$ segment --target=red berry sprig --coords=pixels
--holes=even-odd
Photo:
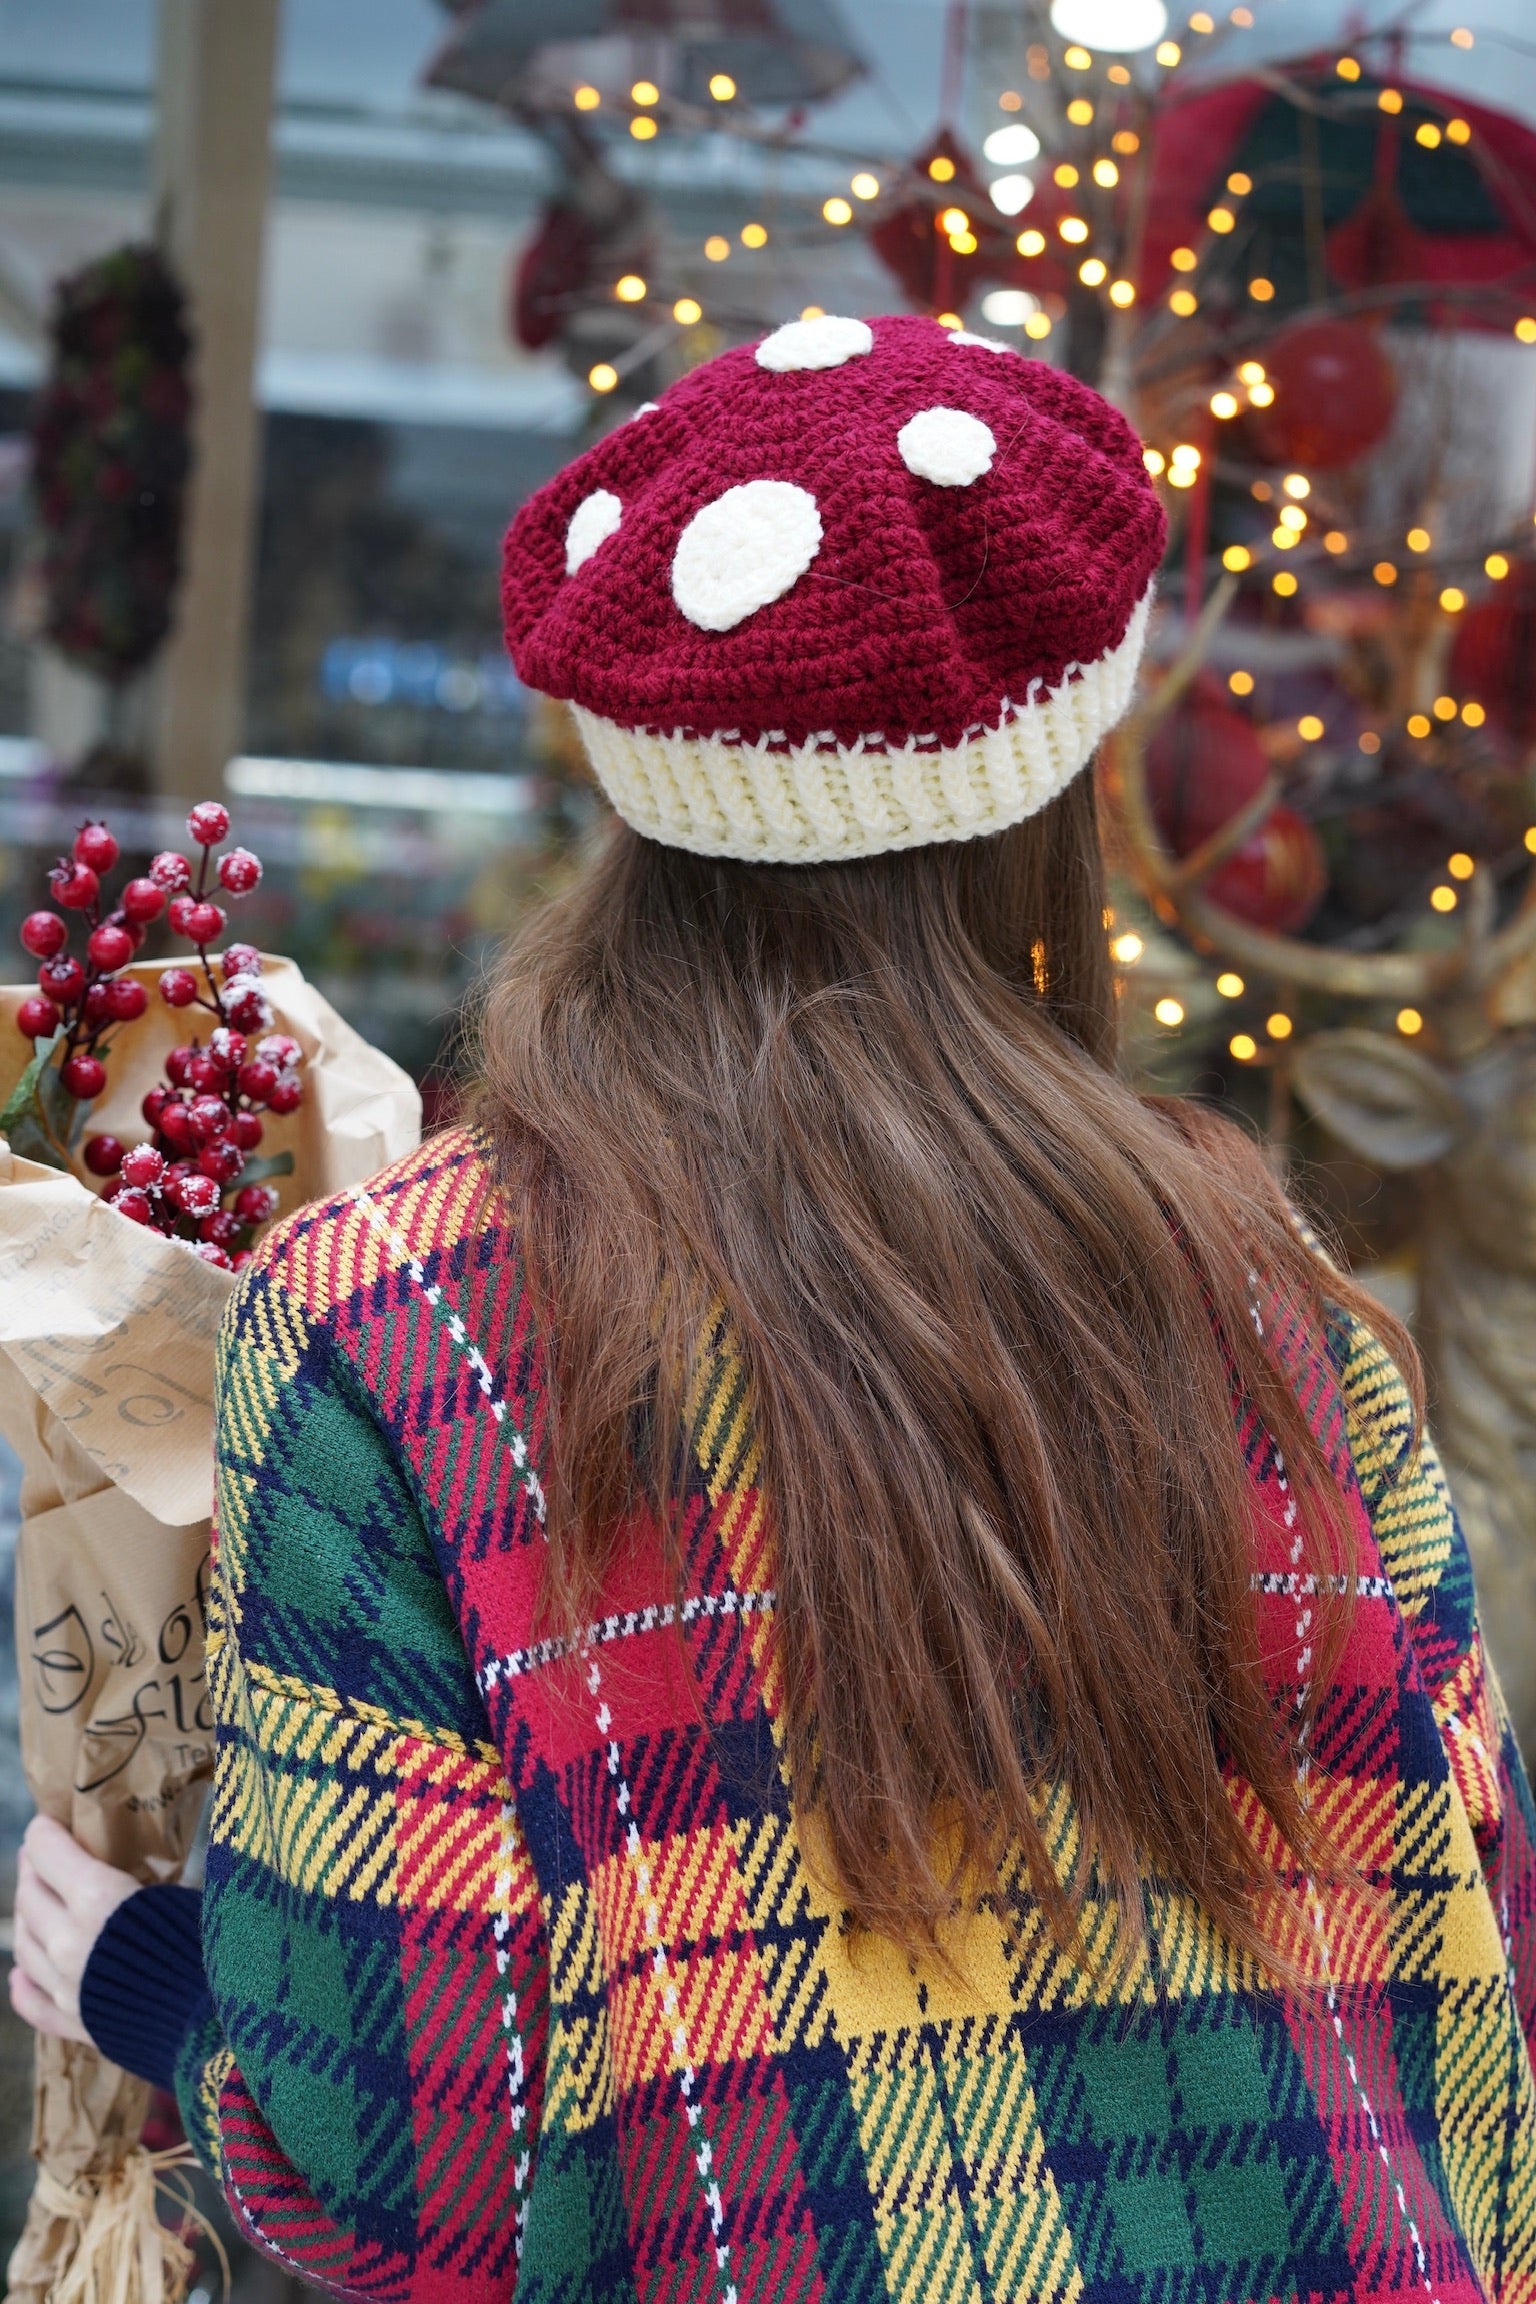
[[[32,1040],[61,1034],[58,1067],[61,1086],[79,1104],[98,1098],[106,1084],[110,1025],[143,1014],[148,998],[141,983],[117,974],[142,943],[147,925],[164,911],[169,928],[194,946],[195,965],[165,968],[159,979],[160,996],[171,1009],[199,1007],[214,1019],[205,1044],[198,1036],[169,1051],[164,1078],[142,1100],[151,1140],[128,1149],[111,1134],[88,1137],[80,1154],[88,1173],[109,1180],[103,1196],[129,1219],[181,1240],[221,1268],[237,1268],[249,1257],[251,1233],[275,1212],[278,1196],[265,1184],[243,1181],[250,1156],[263,1141],[263,1112],[287,1116],[303,1101],[299,1046],[289,1035],[272,1032],[273,1010],[261,982],[261,954],[250,944],[231,944],[219,960],[208,949],[225,930],[227,915],[210,891],[210,875],[225,893],[239,899],[259,885],[263,866],[251,851],[235,846],[213,861],[229,830],[228,811],[211,800],[191,809],[186,828],[199,853],[197,867],[176,850],[157,854],[147,876],[128,881],[114,910],[104,913],[100,877],[116,863],[119,848],[104,823],[82,825],[69,858],[60,860],[49,877],[58,912],[39,910],[22,923],[22,943],[39,962],[39,992],[20,1004],[18,1027]],[[85,960],[70,953],[67,911],[85,915]]]

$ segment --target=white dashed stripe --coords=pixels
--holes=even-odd
[[[680,1603],[658,1603],[594,1622],[577,1634],[552,1637],[490,1661],[476,1675],[485,1693],[501,1681],[518,1678],[569,1655],[672,1626],[681,1621],[685,1626],[702,1619],[771,1613],[777,1596],[770,1590],[745,1592],[729,1586],[723,1591],[691,1596]]]

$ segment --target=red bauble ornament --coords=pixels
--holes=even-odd
[[[1280,934],[1295,934],[1312,918],[1327,888],[1327,863],[1314,828],[1284,804],[1276,806],[1255,833],[1205,882],[1203,893],[1221,909],[1256,926]]]
[[[1161,725],[1148,748],[1146,766],[1148,794],[1159,830],[1175,855],[1182,858],[1194,852],[1255,795],[1269,776],[1269,761],[1250,722],[1230,707],[1213,681],[1206,677],[1193,685],[1184,703]]]
[[[124,1148],[117,1137],[107,1134],[99,1134],[86,1139],[82,1149],[82,1159],[88,1171],[97,1176],[106,1177],[117,1174],[124,1162]]]
[[[1522,562],[1488,596],[1467,610],[1460,620],[1450,661],[1449,679],[1455,693],[1481,702],[1491,724],[1523,749],[1536,740],[1536,563]]]
[[[1168,846],[1181,858],[1193,854],[1260,791],[1269,775],[1269,761],[1251,724],[1229,706],[1212,680],[1197,682],[1185,704],[1163,724],[1147,750],[1147,784],[1154,816]],[[1235,916],[1279,933],[1295,933],[1312,917],[1327,887],[1326,861],[1314,830],[1290,808],[1278,804],[1242,845],[1202,884],[1205,897]]]
[[[23,921],[20,932],[20,940],[24,949],[35,958],[46,961],[62,953],[68,938],[68,926],[59,915],[50,911],[40,910],[28,915]]]
[[[1361,320],[1321,320],[1284,330],[1262,348],[1265,371],[1277,395],[1269,408],[1254,413],[1253,422],[1261,451],[1270,461],[1329,471],[1345,466],[1377,444],[1389,429],[1397,403],[1397,378],[1375,329]]]

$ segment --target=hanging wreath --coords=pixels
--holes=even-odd
[[[132,244],[95,261],[59,284],[51,326],[53,363],[32,413],[33,488],[41,532],[45,634],[64,656],[110,683],[121,683],[150,660],[168,632],[179,569],[182,514],[190,457],[190,343],[182,290],[157,250]]]

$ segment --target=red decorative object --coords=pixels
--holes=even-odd
[[[1161,301],[1176,281],[1168,260],[1178,245],[1209,251],[1195,283],[1203,295],[1207,278],[1243,310],[1246,280],[1261,271],[1275,283],[1270,322],[1339,292],[1399,287],[1416,324],[1507,333],[1513,318],[1529,308],[1529,280],[1536,261],[1536,130],[1511,115],[1391,71],[1401,107],[1386,111],[1375,100],[1383,84],[1368,72],[1354,84],[1339,81],[1336,48],[1289,63],[1281,79],[1235,78],[1204,85],[1157,107],[1152,118],[1152,175],[1137,287],[1145,301]],[[1237,230],[1212,249],[1204,219],[1234,170],[1251,175],[1263,194],[1237,201]],[[1308,200],[1316,196],[1328,209],[1322,280],[1308,244]],[[1444,140],[1444,124],[1453,113],[1468,125],[1466,142]],[[1419,145],[1416,130],[1427,122],[1442,132],[1433,148]],[[1339,213],[1354,186],[1354,204]]]
[[[1262,453],[1275,462],[1294,463],[1311,470],[1339,469],[1374,447],[1389,429],[1397,403],[1397,379],[1375,328],[1362,320],[1320,320],[1286,329],[1264,346],[1264,367],[1277,396],[1269,408],[1254,412],[1253,422]]]
[[[150,660],[168,631],[179,570],[182,508],[189,463],[190,345],[181,290],[154,248],[130,245],[92,263],[60,284],[52,325],[54,363],[31,420],[34,486],[42,534],[47,636],[64,655],[105,680],[120,683]]]
[[[909,302],[920,310],[963,312],[972,292],[983,279],[1011,278],[1018,269],[1012,232],[1004,230],[970,158],[947,128],[942,128],[912,159],[893,204],[880,214],[868,233],[872,247],[899,283]],[[956,252],[941,220],[950,209],[963,212],[978,246],[972,254]],[[935,159],[948,162],[955,172],[946,182],[933,179],[930,165]]]
[[[192,810],[186,829],[200,851],[195,878],[188,860],[169,851],[155,859],[152,879],[130,880],[112,911],[100,880],[118,862],[118,845],[103,823],[87,823],[49,876],[55,902],[84,915],[84,958],[68,952],[69,924],[58,912],[28,914],[20,932],[23,948],[40,961],[41,992],[19,1003],[15,1024],[35,1052],[0,1116],[0,1128],[23,1154],[67,1169],[79,1162],[129,1218],[177,1239],[226,1267],[244,1259],[253,1206],[271,1212],[256,1179],[291,1167],[291,1155],[252,1164],[248,1156],[263,1136],[259,1112],[292,1113],[303,1099],[299,1044],[288,1034],[270,1032],[274,1014],[260,983],[261,955],[250,945],[233,946],[217,964],[207,948],[226,917],[205,893],[214,879],[238,896],[258,884],[261,863],[249,850],[235,848],[216,863],[214,852],[230,831],[223,805],[205,802]],[[158,979],[162,1000],[173,1011],[201,1007],[213,1021],[205,1047],[197,1037],[165,1056],[165,1076],[141,1100],[153,1140],[129,1148],[107,1133],[81,1138],[85,1110],[107,1087],[112,1025],[143,1015],[148,998],[142,981],[122,974],[143,934],[122,900],[131,894],[139,914],[158,911],[167,886],[176,888],[167,923],[195,945],[197,966],[165,968]],[[267,1032],[252,1048],[247,1033]]]
[[[1204,845],[1265,786],[1271,766],[1252,724],[1228,705],[1213,680],[1201,679],[1184,704],[1159,730],[1148,749],[1146,768],[1149,799],[1161,834],[1176,856],[1188,857]],[[1279,933],[1293,933],[1307,925],[1328,886],[1326,860],[1314,829],[1287,806],[1279,803],[1248,838],[1203,884],[1203,894],[1232,915]]]
[[[1278,933],[1297,933],[1313,917],[1326,891],[1328,878],[1326,859],[1314,828],[1288,807],[1278,804],[1258,829],[1205,883],[1204,894],[1225,911],[1254,925]]]
[[[1188,857],[1218,831],[1263,787],[1271,768],[1251,722],[1230,707],[1213,679],[1203,675],[1192,687],[1183,704],[1162,723],[1147,749],[1146,768],[1148,794],[1160,833],[1176,857]]]
[[[1488,596],[1468,609],[1460,619],[1450,662],[1450,679],[1458,695],[1481,702],[1490,722],[1505,736],[1523,748],[1536,741],[1536,563],[1522,561]]]

